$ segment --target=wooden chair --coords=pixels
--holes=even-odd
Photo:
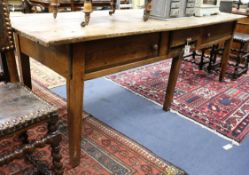
[[[206,56],[206,52],[210,50],[212,48],[210,47],[206,48],[204,48],[197,51],[198,50],[194,50],[190,55],[186,55],[184,58],[185,61],[190,62],[197,65],[199,69],[199,70],[203,70],[204,66],[209,63],[210,57],[208,56]]]
[[[203,70],[204,68],[210,73],[213,71],[211,70],[215,70],[217,66],[218,66],[216,60],[217,62],[217,56],[223,54],[223,48],[219,47],[219,44],[216,44],[209,47],[203,48],[197,51],[196,50],[194,51],[189,55],[185,56],[185,61],[191,62],[194,64],[198,65],[199,70]]]
[[[234,48],[231,50],[230,59],[235,62],[230,64],[231,65],[234,67],[234,71],[232,75],[232,78],[235,79],[239,77],[248,71],[249,55],[248,49],[249,43],[249,35],[247,34],[240,33],[236,32],[234,35],[234,36],[233,40],[236,45],[236,42],[239,46],[238,48]]]
[[[17,73],[14,52],[14,48],[13,35],[10,24],[7,5],[8,4],[6,0],[0,0],[0,49],[1,57],[6,60],[7,72],[10,76],[9,80],[12,81],[6,83],[0,82],[0,139],[15,135],[19,136],[22,145],[15,150],[13,150],[9,153],[4,153],[0,157],[0,167],[17,158],[23,157],[35,166],[33,174],[52,174],[59,175],[63,174],[63,169],[60,160],[61,159],[59,145],[61,140],[61,136],[57,129],[57,125],[58,117],[56,108],[50,105],[31,92],[29,89],[18,83],[12,83],[18,81],[18,76],[12,73]],[[53,172],[47,168],[49,167],[35,158],[31,153],[38,147],[43,147],[48,143],[51,147],[51,153],[53,165]],[[28,137],[27,130],[43,123],[47,123],[48,132],[43,138],[33,141],[29,141]]]
[[[228,59],[230,60],[229,65],[233,67],[233,71],[232,73],[228,73],[228,76],[233,79],[236,79],[242,75],[246,73],[247,73],[249,64],[249,34],[247,34],[235,32],[234,34],[233,41],[234,44]],[[196,53],[196,51],[195,50],[192,54],[187,57],[189,58],[184,60],[190,61],[195,64],[199,65],[199,69],[201,70],[205,64],[208,64],[207,69],[209,73],[212,71],[220,71],[220,62],[217,62],[216,58],[222,55],[224,50],[221,43],[221,45],[213,45],[213,46],[209,48],[205,48],[201,50],[201,55]],[[206,51],[207,51],[210,50],[209,55],[208,57],[204,56]],[[200,61],[196,61],[196,55],[201,56]],[[204,58],[208,58],[208,61],[204,62]],[[189,59],[190,56],[192,56],[192,59]]]

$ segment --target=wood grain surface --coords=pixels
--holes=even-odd
[[[245,17],[240,15],[222,13],[218,15],[206,17],[191,17],[171,19],[166,21],[162,21],[153,19],[150,19],[146,22],[143,21],[143,10],[117,10],[116,15],[109,16],[108,11],[96,11],[92,13],[92,17],[89,26],[82,28],[80,25],[84,18],[84,14],[81,12],[75,12],[59,13],[57,18],[54,20],[52,14],[28,14],[17,17],[13,16],[11,19],[13,28],[20,34],[28,38],[45,46],[74,43],[85,41],[116,37],[155,32],[166,31],[197,27],[225,22],[234,21]]]

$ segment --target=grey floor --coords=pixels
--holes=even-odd
[[[87,81],[85,85],[85,93],[84,106],[85,110],[93,115],[113,128],[121,132],[130,138],[135,140],[149,149],[162,158],[167,160],[187,171],[191,175],[249,175],[249,137],[245,138],[243,142],[238,146],[234,145],[231,149],[226,150],[222,147],[232,143],[191,122],[171,112],[164,112],[161,107],[141,97],[136,95],[125,89],[103,78],[99,78],[91,81]],[[66,98],[66,90],[64,85],[53,89],[53,91],[61,96]]]

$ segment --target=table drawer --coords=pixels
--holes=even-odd
[[[171,48],[185,45],[187,40],[187,39],[191,39],[193,41],[197,41],[201,36],[200,32],[200,28],[192,28],[194,29],[189,29],[179,30],[171,32],[170,37],[170,46]]]
[[[85,64],[87,73],[96,71],[109,68],[109,67],[113,67],[127,64],[144,59],[158,56],[159,52],[159,43],[160,33],[150,33],[152,34],[147,34],[125,37],[115,38],[99,40],[86,42],[86,60]]]
[[[229,22],[231,23],[226,23],[218,24],[210,26],[204,27],[202,33],[202,43],[206,43],[221,39],[224,37],[231,35],[232,35],[233,31],[233,23]]]

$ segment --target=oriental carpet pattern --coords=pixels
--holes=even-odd
[[[235,81],[231,81],[227,78],[225,82],[219,82],[217,73],[208,74],[204,71],[199,71],[197,66],[191,63],[183,61],[181,67],[174,95],[174,100],[171,108],[184,116],[209,128],[213,131],[216,132],[237,142],[241,142],[248,133],[249,129],[249,74],[244,75]],[[159,62],[108,76],[107,78],[128,89],[135,93],[143,96],[148,99],[161,105],[163,104],[171,63],[171,59]]]
[[[161,159],[145,148],[99,121],[89,114],[83,112],[83,124],[81,146],[81,158],[80,165],[74,169],[69,166],[68,144],[66,114],[66,102],[51,92],[45,87],[36,81],[33,81],[33,91],[50,103],[60,108],[59,112],[61,121],[60,124],[60,130],[62,134],[61,151],[62,157],[62,161],[64,165],[64,175],[110,175],[108,174],[117,175],[132,175],[130,174],[139,175],[149,174],[162,175],[182,175],[186,173],[168,162]],[[7,165],[2,166],[0,169],[0,175],[31,175],[32,166],[26,163],[23,159],[13,161]],[[18,146],[19,144],[17,137],[1,139],[0,142],[0,156]],[[39,158],[51,166],[49,146],[44,147],[46,148],[41,148],[34,153],[35,157]],[[30,130],[28,134],[31,140],[42,136],[46,131],[46,126],[42,125]]]

